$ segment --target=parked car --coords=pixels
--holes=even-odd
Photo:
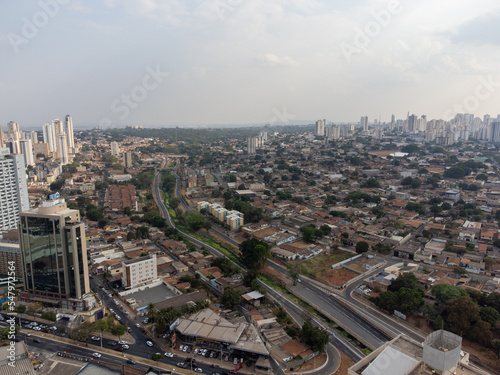
[[[41,343],[41,340],[39,338],[35,338],[34,341],[36,343]]]
[[[174,354],[173,356],[173,353],[169,352],[165,352],[167,353],[164,353],[164,356],[168,358],[173,358]]]
[[[196,368],[192,371],[196,372],[201,373],[204,371],[202,369],[197,367],[198,368]]]
[[[117,343],[121,345],[128,344],[128,342],[123,340],[119,340],[121,341],[117,341],[119,342]]]
[[[136,361],[132,359],[127,359],[127,363],[130,364],[135,365],[136,363]]]
[[[146,341],[146,344],[151,347],[154,345],[151,341]]]
[[[197,348],[195,349],[194,350],[193,354],[196,355],[198,354],[198,349]]]
[[[93,335],[95,336],[91,336],[91,340],[95,341],[99,341],[100,339],[100,337]]]
[[[139,323],[137,323],[134,325],[138,328],[140,328],[141,327]]]
[[[235,366],[237,363],[238,365],[238,361],[239,362],[237,357],[235,357],[233,362]]]
[[[115,341],[111,341],[110,340],[109,345],[113,346],[117,345],[117,342]]]
[[[191,345],[190,347],[189,345],[187,348],[187,353],[191,353],[192,349]]]
[[[129,345],[125,344],[121,346],[123,347],[121,348],[125,349],[129,349]]]
[[[186,368],[187,368],[187,364],[183,362],[179,362],[178,364],[177,362],[177,367]]]
[[[122,352],[124,349],[122,346],[119,346],[114,349],[114,350]]]

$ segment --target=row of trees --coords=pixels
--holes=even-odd
[[[417,279],[413,273],[406,273],[401,275],[391,283],[387,292],[380,293],[378,297],[371,299],[378,307],[392,314],[396,310],[408,315],[413,315],[421,312],[434,329],[446,329],[459,335],[486,346],[496,345],[493,339],[493,332],[500,327],[500,293],[495,292],[487,295],[477,291],[462,289],[453,285],[443,284],[432,287],[431,294],[435,299],[435,303],[425,303],[423,290],[419,287]]]

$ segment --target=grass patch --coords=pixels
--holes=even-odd
[[[354,254],[348,252],[340,251],[340,250],[333,253],[320,255],[301,263],[297,262],[297,264],[300,270],[300,273],[307,275],[316,277],[323,278],[330,269],[333,264],[336,264],[342,261],[350,258],[354,256]]]

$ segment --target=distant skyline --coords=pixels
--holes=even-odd
[[[418,2],[363,0],[354,2],[307,0],[272,1],[256,0],[108,0],[102,1],[62,0],[41,0],[26,2],[3,2],[0,29],[0,103],[0,123],[4,129],[9,121],[17,121],[22,129],[41,129],[43,124],[69,114],[73,117],[75,130],[94,126],[117,127],[140,125],[147,127],[204,126],[311,123],[320,118],[331,122],[358,122],[361,116],[367,115],[371,123],[380,116],[382,122],[390,122],[391,114],[404,119],[407,113],[448,120],[459,112],[496,116],[500,111],[500,74],[497,70],[500,60],[500,3],[492,0],[477,1],[425,0]]]

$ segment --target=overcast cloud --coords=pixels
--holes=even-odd
[[[499,82],[500,6],[498,1],[424,0],[416,2],[372,1],[347,1],[183,0],[41,0],[3,2],[0,20],[0,125],[12,120],[20,123],[22,128],[37,127],[54,118],[72,114],[76,127],[103,124],[114,126],[137,124],[148,126],[173,126],[266,123],[276,121],[276,113],[284,110],[296,120],[310,121],[322,118],[332,122],[357,122],[362,114],[388,121],[392,113],[402,119],[408,112],[441,119],[473,93],[482,78]],[[495,117],[499,112],[500,85],[485,99],[481,99],[474,113],[481,117],[487,113]],[[56,3],[59,9],[42,6]],[[132,95],[128,103],[121,98]],[[33,27],[26,27],[26,19]]]

